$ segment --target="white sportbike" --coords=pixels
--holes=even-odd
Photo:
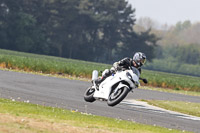
[[[115,72],[117,73],[108,77],[101,83],[100,83],[99,87],[95,84],[95,80],[97,80],[98,76],[98,71],[96,70],[93,71],[92,76],[92,81],[93,85],[87,89],[84,95],[84,97],[85,101],[89,102],[93,102],[96,100],[101,99],[107,101],[107,104],[110,106],[114,106],[120,103],[127,95],[127,94],[140,85],[139,79],[140,75],[140,72],[134,67],[129,67],[129,69],[127,70]],[[144,79],[143,81],[145,82]]]

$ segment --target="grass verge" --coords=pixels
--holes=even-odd
[[[189,91],[179,90],[175,90],[167,88],[152,87],[150,86],[142,86],[139,88],[144,89],[156,91],[164,92],[173,93],[185,95],[196,96],[200,96],[200,92]]]
[[[154,100],[143,100],[146,101],[148,104],[156,106],[169,110],[179,112],[186,114],[187,114],[200,117],[200,103],[183,102],[181,101],[170,101]]]
[[[144,70],[141,76],[147,78],[149,81],[148,85],[156,87],[167,88],[169,88],[173,90],[178,90],[193,91],[200,92],[200,77],[196,77],[192,76],[184,75],[170,73],[160,72],[156,71]]]
[[[82,113],[74,111],[70,111],[62,109],[50,107],[46,107],[38,105],[27,103],[18,102],[5,99],[0,99],[0,132],[20,132],[24,133],[41,132],[52,132],[83,133],[92,133],[96,132],[107,133],[133,133],[131,132],[138,133],[161,133],[159,132],[166,133],[170,132],[177,133],[182,131],[163,128],[155,126],[151,126],[147,125],[139,124],[133,122],[120,120],[118,119],[109,118]]]

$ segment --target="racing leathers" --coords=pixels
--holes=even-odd
[[[135,65],[133,59],[126,57],[128,58],[125,58],[119,61],[114,63],[110,70],[109,69],[105,69],[102,74],[102,78],[98,79],[96,82],[97,86],[98,85],[108,77],[117,72],[118,71],[125,70],[129,69],[130,66],[136,67],[139,71],[141,74],[141,68]]]
[[[133,61],[134,62],[132,58],[125,58],[119,61],[114,63],[113,66],[116,71],[114,72],[121,70],[125,70],[129,69],[130,66],[136,67],[139,71],[141,74],[141,68],[139,66],[135,65],[134,65]]]

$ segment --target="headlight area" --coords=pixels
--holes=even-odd
[[[127,71],[126,76],[137,86],[135,87],[139,87],[140,83],[139,82],[135,82],[132,77],[130,73],[128,72]]]
[[[135,84],[135,82],[132,77],[130,73],[128,72],[126,72],[126,76]]]
[[[130,73],[128,72],[126,72],[126,76],[131,80],[132,80],[132,77]]]

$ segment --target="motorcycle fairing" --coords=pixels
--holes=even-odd
[[[125,86],[129,88],[126,84],[121,83],[120,85],[119,83],[119,82],[124,81],[128,82],[131,88],[134,88],[135,86],[131,80],[126,76],[126,71],[122,71],[122,72],[117,73],[113,76],[111,76],[107,78],[100,84],[99,89],[100,90],[96,90],[93,96],[93,97],[98,99],[98,98],[107,100],[109,96],[111,91],[112,91],[112,87],[117,84],[119,84],[117,87],[119,87],[117,88]]]

